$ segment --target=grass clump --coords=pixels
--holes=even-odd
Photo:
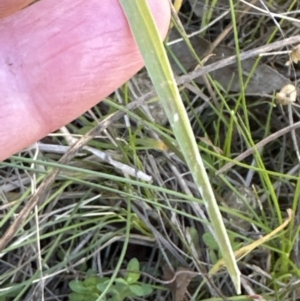
[[[299,300],[299,199],[300,193],[298,129],[299,110],[296,104],[283,106],[277,104],[275,94],[290,83],[297,87],[298,65],[284,66],[289,59],[288,53],[265,55],[269,50],[291,50],[294,44],[290,41],[284,49],[278,48],[275,43],[282,45],[298,34],[297,20],[299,10],[297,1],[264,1],[267,8],[276,15],[248,8],[240,1],[231,1],[230,5],[216,1],[210,6],[206,3],[210,13],[203,19],[195,9],[191,1],[185,1],[177,15],[173,17],[174,25],[165,43],[173,70],[177,77],[178,86],[196,143],[196,148],[201,154],[209,181],[217,201],[234,253],[243,250],[279,228],[275,235],[239,257],[238,266],[242,276],[241,293],[238,297],[226,270],[220,269],[211,276],[210,271],[222,258],[203,198],[178,142],[144,69],[111,96],[67,126],[40,143],[38,150],[31,149],[0,164],[0,173],[2,182],[0,231],[2,236],[27,205],[36,188],[49,183],[39,198],[39,204],[14,233],[12,241],[0,252],[0,300],[120,300],[130,299],[165,300]],[[73,138],[82,138],[84,147],[66,162],[59,161],[62,153],[67,153]],[[233,55],[237,55],[242,61],[229,65],[222,64]],[[295,217],[285,224],[289,207]],[[211,68],[211,72],[196,76],[205,68]],[[61,171],[51,178],[56,169]],[[206,1],[196,1],[201,5]]]

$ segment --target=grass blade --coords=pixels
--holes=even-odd
[[[240,293],[240,275],[231,245],[216,201],[212,188],[196,143],[194,135],[177,87],[168,59],[150,11],[145,0],[119,0],[122,6],[128,19],[132,31],[140,50],[150,77],[165,110],[179,145],[196,184],[203,198],[214,230],[214,234],[223,256],[224,261],[226,265],[237,292]]]

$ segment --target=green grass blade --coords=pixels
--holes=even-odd
[[[201,157],[199,153],[193,132],[178,90],[177,86],[162,43],[150,11],[145,0],[120,0],[121,3],[129,22],[132,31],[140,50],[147,68],[148,72],[163,106],[185,159],[204,201],[213,227],[215,232],[214,234],[221,251],[229,273],[235,286],[237,292],[240,293],[240,275],[234,255],[213,191]]]

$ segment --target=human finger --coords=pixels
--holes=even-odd
[[[73,120],[108,95],[134,75],[143,65],[142,59],[131,33],[127,22],[118,0],[63,0],[59,1],[43,0],[32,5],[0,21],[0,54],[0,159],[1,160],[31,144],[53,131]],[[162,36],[166,34],[169,25],[170,15],[168,0],[148,0],[154,16]]]

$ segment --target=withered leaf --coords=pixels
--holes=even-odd
[[[174,281],[166,285],[170,288],[172,292],[174,297],[174,301],[186,301],[188,300],[185,295],[187,291],[187,288],[190,282],[196,275],[196,274],[192,272],[185,268],[181,267],[177,269],[177,270],[175,274],[168,265],[165,265],[163,269],[164,274],[163,277],[165,281],[171,280],[175,277]],[[185,273],[176,273],[179,272],[179,271]]]
[[[276,93],[276,99],[279,104],[283,105],[287,105],[295,102],[297,97],[297,91],[295,86],[291,84],[287,84],[289,85],[285,85],[280,91],[281,92]]]
[[[297,46],[293,48],[292,52],[290,53],[290,57],[291,61],[293,61],[296,65],[300,59],[300,44],[298,45]]]

